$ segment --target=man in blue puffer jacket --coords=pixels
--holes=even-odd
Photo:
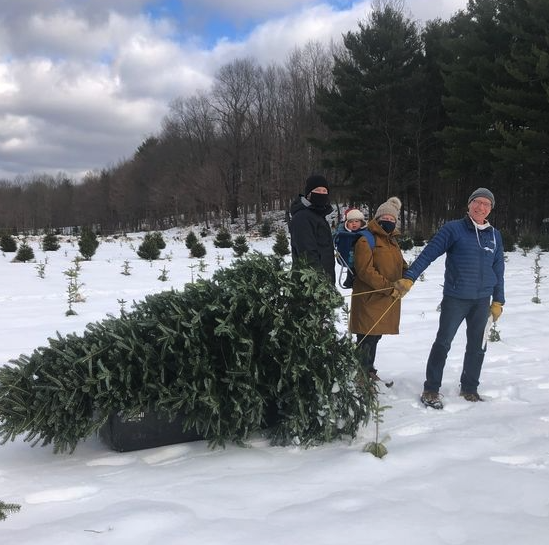
[[[486,348],[484,340],[484,332],[490,315],[495,322],[500,316],[505,302],[504,291],[504,260],[501,234],[486,219],[496,203],[493,193],[485,188],[477,188],[468,199],[468,213],[465,218],[448,222],[438,231],[395,286],[404,297],[419,276],[435,259],[446,253],[444,284],[438,332],[427,361],[426,376],[421,401],[426,406],[438,409],[444,408],[439,391],[448,353],[455,335],[464,319],[467,326],[467,341],[461,377],[461,395],[468,401],[483,401],[477,391]]]

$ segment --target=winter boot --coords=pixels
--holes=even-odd
[[[461,391],[459,395],[465,399],[466,401],[473,402],[483,402],[484,400],[477,392],[469,393]]]
[[[420,398],[421,401],[424,406],[439,410],[439,409],[443,409],[443,404],[441,400],[442,395],[438,392],[430,391],[424,391]]]

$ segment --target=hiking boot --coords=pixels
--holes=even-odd
[[[471,393],[469,393],[461,391],[459,395],[465,399],[466,401],[473,402],[483,402],[484,400],[477,392]]]
[[[439,409],[443,409],[443,404],[441,400],[442,395],[438,392],[430,391],[424,391],[420,398],[421,401],[424,406],[439,410]]]

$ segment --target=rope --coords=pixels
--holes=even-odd
[[[348,294],[344,296],[347,296],[354,297],[360,295],[368,294],[385,291],[394,289],[394,287],[386,287],[388,288],[383,288],[375,290],[366,291]]]
[[[383,318],[392,307],[401,297],[399,296],[400,297],[394,298],[392,302],[379,318],[373,325],[370,329],[364,336],[361,340],[361,341],[357,343],[357,347],[360,346],[360,345],[367,335],[368,336],[371,332],[376,326]]]
[[[390,289],[394,289],[393,287],[389,287],[387,288],[383,288],[375,290],[359,292],[355,293],[349,294],[344,295],[344,297],[351,297],[361,295],[368,294],[385,291]],[[350,331],[350,319],[349,321],[350,308],[347,312],[347,317],[349,336],[353,335]],[[391,308],[392,304],[391,306],[388,308]]]

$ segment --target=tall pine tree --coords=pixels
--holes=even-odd
[[[332,132],[328,140],[322,143],[317,142],[330,157],[332,165],[344,170],[346,178],[354,184],[356,196],[374,206],[390,194],[398,193],[403,186],[405,173],[410,170],[410,158],[414,156],[413,151],[418,119],[420,89],[423,81],[422,64],[423,59],[421,40],[415,24],[392,6],[388,5],[373,10],[367,22],[359,22],[359,31],[349,32],[344,38],[345,52],[335,56],[333,88],[322,88],[317,95],[317,108],[322,119]]]
[[[506,55],[510,38],[498,22],[498,0],[470,0],[466,12],[460,12],[450,20],[447,34],[442,43],[449,61],[441,63],[446,91],[443,102],[449,121],[441,133],[445,151],[445,169],[443,174],[447,179],[446,206],[454,216],[463,211],[463,203],[472,189],[479,186],[489,186],[496,192],[497,186],[493,173],[491,149],[496,145],[500,138],[494,129],[494,119],[492,111],[486,100],[486,92],[491,86],[501,84],[507,77],[496,59]]]
[[[519,224],[523,230],[537,231],[541,226],[542,219],[549,216],[549,109],[549,2],[545,0],[499,0],[499,16],[502,28],[512,37],[509,54],[498,62],[510,77],[504,85],[494,85],[489,89],[487,101],[494,113],[497,131],[502,142],[491,150],[497,161],[496,167],[499,177],[508,180],[508,194],[513,196],[508,203],[512,217],[520,219]]]

